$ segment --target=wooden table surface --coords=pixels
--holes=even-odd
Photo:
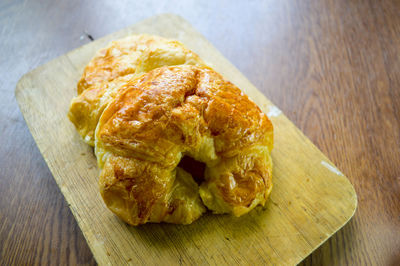
[[[14,94],[15,85],[22,75],[35,67],[86,43],[156,14],[167,12],[181,15],[196,28],[236,66],[304,132],[338,167],[350,180],[358,193],[358,209],[352,220],[304,261],[304,265],[400,265],[400,1],[333,1],[323,0],[308,1],[191,1],[100,1],[2,0],[0,4],[0,265],[7,264],[30,265],[96,264],[78,226],[53,178],[37,148],[17,106]]]

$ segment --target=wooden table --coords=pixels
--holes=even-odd
[[[200,31],[305,133],[349,178],[357,190],[359,205],[354,218],[343,228],[305,260],[304,264],[323,265],[364,264],[400,265],[400,1],[218,1],[206,3],[202,1],[148,1],[121,3],[110,1],[0,1],[0,214],[0,264],[96,264],[84,238],[36,146],[17,106],[13,89],[20,76],[35,67],[86,43],[158,13],[171,12],[181,15]]]

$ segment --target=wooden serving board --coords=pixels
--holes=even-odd
[[[160,15],[86,45],[56,59],[24,75],[17,85],[16,96],[21,110],[32,134],[57,183],[65,197],[98,263],[120,265],[128,263],[161,265],[182,264],[230,264],[234,263],[259,264],[296,264],[313,251],[346,223],[354,214],[358,201],[353,187],[345,176],[260,92],[226,59],[202,36],[180,17],[173,15]],[[179,40],[196,52],[214,68],[239,87],[270,117],[274,125],[275,145],[272,153],[274,186],[270,199],[264,208],[258,207],[248,214],[238,218],[227,215],[205,215],[191,225],[148,224],[137,227],[128,226],[111,213],[104,204],[98,190],[98,171],[92,149],[82,141],[67,116],[70,101],[76,94],[76,84],[85,66],[99,48],[104,47],[109,41],[134,33],[155,34]]]

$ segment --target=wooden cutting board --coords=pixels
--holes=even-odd
[[[65,197],[98,263],[118,265],[129,263],[162,265],[181,264],[230,264],[234,263],[259,264],[297,264],[342,227],[355,213],[357,198],[353,187],[348,180],[293,124],[226,59],[202,36],[180,17],[173,15],[160,15],[86,45],[56,59],[24,75],[16,86],[16,98],[30,130],[57,183]],[[273,174],[274,189],[265,208],[258,207],[247,215],[237,218],[226,215],[205,215],[191,225],[149,224],[137,227],[128,226],[111,213],[105,206],[98,191],[98,171],[92,148],[83,143],[67,115],[70,101],[76,94],[76,84],[84,68],[96,51],[110,41],[134,33],[147,33],[177,39],[196,52],[215,69],[243,90],[271,119],[274,125],[275,144],[272,156],[274,165]]]

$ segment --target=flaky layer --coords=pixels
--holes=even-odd
[[[156,36],[144,35],[134,35],[111,43],[108,47],[101,49],[86,67],[82,76],[77,86],[78,96],[72,100],[69,115],[70,120],[74,123],[78,131],[88,145],[94,146],[94,133],[99,119],[104,109],[123,87],[127,80],[161,66],[169,66],[186,64],[187,65],[205,66],[204,62],[194,53],[183,46],[180,42]]]
[[[103,112],[96,131],[96,154],[99,159],[99,165],[106,165],[117,156],[131,160],[138,160],[144,169],[165,169],[165,174],[140,171],[136,177],[130,174],[122,179],[140,183],[141,188],[148,193],[129,191],[137,204],[146,195],[145,215],[139,216],[141,205],[129,204],[136,207],[133,217],[140,217],[137,223],[155,221],[151,214],[160,210],[160,203],[166,211],[174,196],[163,198],[170,192],[169,188],[176,178],[174,172],[182,157],[186,155],[206,164],[205,176],[200,187],[197,191],[206,207],[218,213],[232,213],[239,216],[247,212],[259,204],[264,204],[272,187],[271,176],[271,162],[269,154],[272,143],[272,125],[268,119],[253,102],[236,87],[211,69],[192,66],[177,66],[173,67],[161,67],[125,83],[125,88]],[[106,176],[102,175],[101,180],[107,179],[111,182],[101,182],[103,197],[108,197],[109,190],[115,191],[118,181],[125,172],[121,170],[118,174],[109,172]],[[163,191],[156,190],[156,184],[136,181],[140,177],[147,181],[162,182]],[[166,221],[161,214],[159,221]]]
[[[178,42],[154,36],[136,35],[114,42],[108,47],[100,51],[88,65],[78,85],[78,95],[71,103],[69,117],[87,143],[94,146],[101,172],[99,181],[101,194],[108,208],[129,224],[135,225],[151,222],[192,223],[208,208],[216,213],[230,213],[239,216],[249,211],[259,204],[264,205],[272,187],[272,165],[270,154],[273,144],[273,127],[266,115],[234,85],[206,66],[200,58]],[[205,164],[204,176],[197,177],[195,182],[190,174],[177,166],[185,155]]]

